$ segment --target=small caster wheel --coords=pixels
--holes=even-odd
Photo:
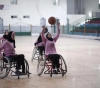
[[[52,71],[50,74],[50,77],[52,77]]]
[[[62,73],[62,77],[63,77],[65,73],[64,74],[64,70]]]

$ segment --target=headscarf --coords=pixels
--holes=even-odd
[[[8,35],[3,35],[4,40],[5,39],[8,39]]]
[[[14,44],[14,48],[16,48],[15,44],[15,40],[12,39],[11,36],[13,32],[14,31],[10,31],[8,34],[8,41]]]
[[[49,38],[48,35],[49,33],[50,35],[49,31],[46,36],[46,37],[49,41],[53,41],[53,38]]]
[[[6,35],[6,32],[8,32],[8,30],[5,30],[3,37],[5,39],[9,38],[8,37],[8,35]]]
[[[38,42],[36,43],[38,43],[42,42],[41,33],[38,38]],[[46,26],[44,34],[45,33],[49,32],[48,31],[47,27]]]
[[[5,36],[7,31],[8,33],[8,30],[5,30],[4,34]]]
[[[38,42],[36,43],[38,43],[42,42],[41,33],[38,38]]]

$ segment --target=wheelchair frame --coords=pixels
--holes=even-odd
[[[17,65],[16,61],[10,61],[10,58],[7,57],[4,57],[2,60],[0,60],[0,79],[2,79],[8,76],[9,73],[10,73],[11,70],[11,76],[17,76],[19,80],[20,76],[22,76],[22,75],[20,75],[19,73],[17,75],[13,75],[13,73],[15,73],[14,69],[11,68],[15,68]],[[25,75],[27,75],[28,77],[30,76],[30,73],[29,73],[29,65],[26,59],[24,59],[24,63],[25,63]],[[4,75],[2,75],[2,72]],[[5,72],[4,74],[3,72]],[[19,71],[19,70],[17,69]],[[5,71],[4,71],[5,70]]]

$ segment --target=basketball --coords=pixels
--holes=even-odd
[[[52,16],[51,18],[50,16],[48,20],[49,24],[54,25],[56,22],[56,18]]]

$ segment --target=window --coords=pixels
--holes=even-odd
[[[17,18],[17,16],[11,16],[11,18]]]
[[[9,10],[9,5],[7,4],[0,4],[0,10]]]
[[[30,16],[23,16],[23,18],[30,18]]]
[[[60,0],[53,0],[53,5],[60,5]]]
[[[17,4],[17,0],[11,0],[11,4]]]

